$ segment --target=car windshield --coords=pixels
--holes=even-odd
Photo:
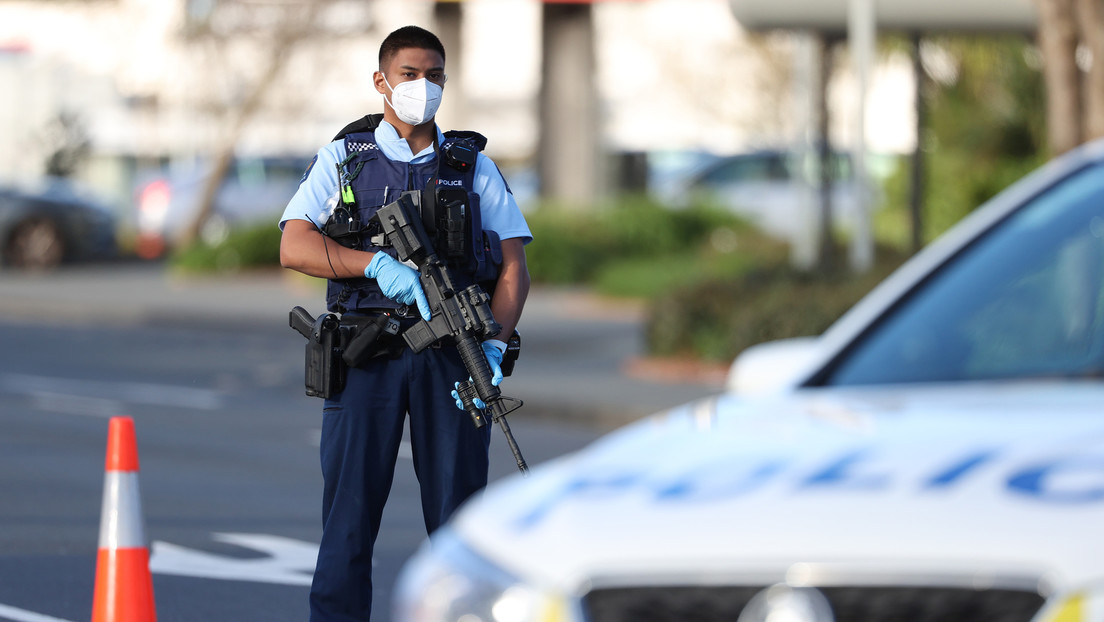
[[[784,159],[780,155],[768,154],[766,155],[740,156],[725,160],[711,168],[701,175],[698,183],[713,184],[719,184],[789,179],[790,174],[785,165]]]
[[[297,182],[302,177],[306,162],[295,160],[244,158],[234,161],[226,179],[235,181],[242,186],[247,188],[262,187],[272,183],[278,183]]]
[[[956,256],[906,297],[835,361],[817,384],[844,385],[1058,377],[1100,377],[1104,369],[1104,287],[1104,166],[1096,165],[1079,171],[1041,193]]]

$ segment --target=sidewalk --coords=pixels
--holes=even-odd
[[[528,299],[520,328],[523,346],[515,375],[503,385],[505,393],[525,400],[525,416],[556,417],[609,428],[721,391],[724,369],[648,360],[642,357],[641,325],[642,311],[638,305],[601,299],[579,289],[534,287]],[[131,324],[136,323],[211,322],[288,328],[288,310],[299,304],[315,315],[323,310],[323,290],[319,281],[281,270],[223,276],[199,277],[170,275],[158,264],[123,263],[84,267],[68,267],[52,274],[30,275],[7,271],[0,272],[0,318],[52,322]],[[288,329],[288,338],[300,338]]]

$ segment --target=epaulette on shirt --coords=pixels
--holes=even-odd
[[[486,137],[474,131],[456,130],[451,130],[444,132],[445,139],[459,139],[469,141],[477,151],[482,151],[486,148],[487,141]]]
[[[366,132],[372,132],[378,127],[384,116],[381,112],[367,115],[346,125],[333,139],[333,141],[341,140],[347,135],[351,133]]]

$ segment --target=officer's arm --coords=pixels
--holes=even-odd
[[[365,269],[372,260],[374,253],[356,250],[344,247],[320,233],[316,226],[308,220],[292,219],[285,222],[280,247],[280,260],[282,266],[311,276],[322,278],[340,278],[363,277]]]
[[[527,267],[523,241],[521,238],[509,238],[502,241],[503,262],[492,302],[492,311],[495,319],[503,328],[498,338],[504,341],[512,334],[518,323],[530,288],[530,278]]]

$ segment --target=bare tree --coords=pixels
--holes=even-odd
[[[303,43],[326,35],[319,28],[320,19],[327,7],[334,4],[336,0],[218,0],[203,4],[207,9],[202,15],[192,16],[184,34],[194,47],[206,47],[211,62],[205,64],[212,73],[218,72],[219,63],[229,55],[231,47],[247,42],[253,45],[251,57],[260,61],[247,81],[234,83],[235,97],[212,106],[224,122],[213,150],[212,167],[199,196],[199,205],[194,217],[175,242],[179,247],[186,247],[195,241],[213,212],[216,197],[233,161],[236,146],[249,123],[264,106],[271,88],[277,81],[292,55]]]
[[[78,113],[64,109],[58,111],[43,133],[42,142],[47,146],[48,152],[45,169],[47,175],[58,177],[71,177],[75,175],[79,167],[91,152],[91,140],[84,120]]]
[[[1060,154],[1087,140],[1104,135],[1104,0],[1036,0],[1039,18],[1038,41],[1043,60],[1043,69],[1047,92],[1047,117],[1049,144],[1052,154]]]
[[[1084,121],[1083,136],[1087,140],[1104,136],[1104,3],[1100,0],[1076,0],[1076,19],[1080,39],[1083,49],[1090,53],[1092,60],[1083,84],[1083,117]]]

